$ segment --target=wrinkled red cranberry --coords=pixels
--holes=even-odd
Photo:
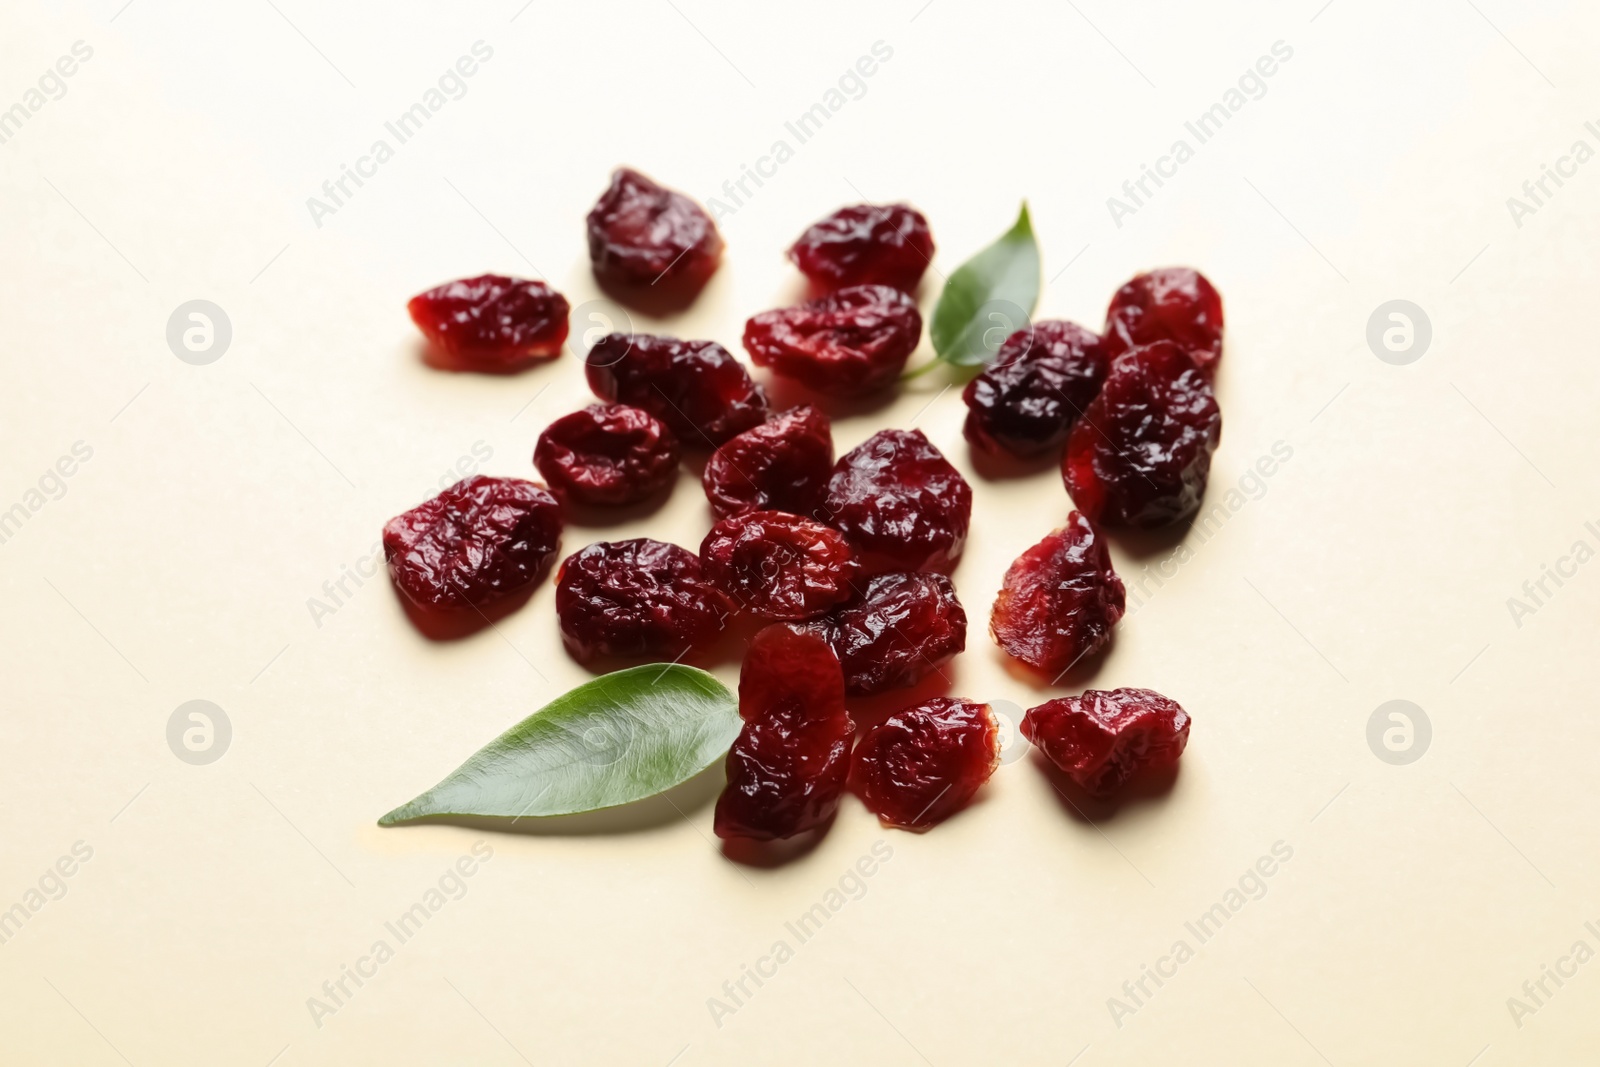
[[[592,544],[564,559],[557,576],[556,608],[564,643],[573,657],[584,663],[602,656],[670,660],[690,649],[702,648],[723,630],[729,609],[718,590],[704,577],[700,558],[682,547],[644,538]]]
[[[544,487],[530,481],[477,475],[462,481],[385,524],[382,539],[390,574],[397,588],[415,608],[437,613],[470,612],[519,592],[538,580],[557,552],[563,523],[558,502]]]
[[[600,339],[586,355],[586,378],[593,392],[600,398],[642,408],[663,421],[684,443],[716,445],[763,422],[768,410],[765,393],[750,377],[745,367],[722,346],[711,341],[687,341],[650,335],[613,333]]]
[[[867,732],[857,746],[851,763],[850,786],[884,825],[919,831],[928,829],[966,805],[999,763],[999,732],[989,705],[955,698],[937,698],[920,706],[898,712]]]
[[[843,289],[796,307],[765,312],[748,319],[742,341],[755,363],[825,395],[854,398],[894,384],[921,337],[922,320],[915,302],[902,291],[883,285],[864,285]]]
[[[1105,539],[1088,518],[1074,510],[1065,524],[1021,555],[1008,569],[991,615],[990,628],[995,641],[1008,654],[1039,669],[1053,673],[1062,672],[1104,646],[1125,609],[1125,588],[1114,571]]]
[[[854,728],[845,710],[843,678],[836,657],[822,638],[781,624],[765,628],[755,636],[741,669],[739,692],[740,713],[745,722],[726,759],[726,785],[716,804],[713,827],[718,837],[763,840],[787,838],[825,824],[834,814],[846,783]]]
[[[1224,321],[1221,295],[1203,275],[1190,268],[1160,268],[1137,276],[1115,292],[1108,309],[1104,338],[1112,359],[1130,349],[1160,341],[1172,341],[1186,349],[1206,375],[1212,375],[1222,352]]]
[[[1105,796],[1114,792],[1138,772],[1174,768],[1187,745],[1191,717],[1177,703],[1151,690],[1123,688],[1111,691],[1089,691],[1078,697],[1054,699],[1027,711],[1020,731],[1079,786],[1092,795]]]
[[[715,518],[722,519],[757,510],[778,510],[809,516],[819,502],[833,468],[834,454],[830,423],[826,415],[812,406],[801,406],[776,415],[769,420],[726,441],[712,454],[703,472],[703,486]]]
[[[700,553],[706,576],[739,608],[757,618],[807,620],[850,598],[857,567],[851,547],[840,532],[806,518],[778,511],[755,511],[715,523],[702,544]]]
[[[675,437],[665,425],[643,409],[617,404],[595,404],[557,419],[539,436],[534,453],[535,465],[559,497],[579,503],[593,505],[624,505],[648,499],[675,482],[680,451]]]
[[[914,290],[932,259],[935,249],[926,219],[921,213],[903,203],[879,206],[862,204],[843,208],[809,227],[788,251],[788,256],[817,288],[827,290],[863,284],[887,285],[907,292]]]
[[[1064,444],[1072,425],[1095,398],[1108,372],[1110,361],[1100,337],[1074,323],[1049,319],[1015,332],[1001,344],[994,362],[967,385],[962,397],[969,410],[963,433],[971,444],[1020,457],[1036,456]]]
[[[920,431],[883,430],[841,458],[837,464],[816,517],[842,531],[854,546],[866,573],[931,570],[949,572],[960,558],[970,523],[972,496],[969,484]]]
[[[531,362],[558,357],[569,332],[567,300],[543,282],[488,274],[449,282],[412,297],[407,306],[412,319],[438,352],[460,369],[499,372],[519,369]]]
[[[1169,341],[1131,350],[1114,360],[1104,387],[1071,432],[1063,460],[1063,479],[1078,509],[1099,523],[1156,528],[1189,519],[1198,509],[1206,487],[1212,454],[1220,441],[1221,415],[1210,381],[1185,351]]]
[[[601,283],[625,291],[647,288],[663,295],[693,299],[717,268],[724,245],[713,220],[697,202],[628,168],[617,168],[608,187],[586,218],[590,258],[594,273]]]
[[[915,684],[965,648],[967,619],[950,579],[942,574],[894,573],[873,576],[860,598],[843,605],[816,623],[842,661],[847,691],[853,695],[869,695]]]

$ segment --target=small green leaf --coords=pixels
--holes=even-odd
[[[1014,226],[994,243],[978,253],[949,276],[934,311],[928,331],[938,359],[957,366],[978,367],[990,361],[1007,335],[1026,326],[1035,308],[1040,290],[1040,254],[1025,201]]]
[[[727,752],[741,726],[735,695],[711,674],[690,666],[654,663],[603,675],[566,693],[493,740],[432,789],[379,819],[379,825],[393,825],[436,814],[519,817],[572,814],[620,805],[658,794],[691,778]]]

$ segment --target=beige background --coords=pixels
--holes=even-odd
[[[9,7],[0,36],[0,106],[9,107],[78,39],[94,54],[0,151],[0,278],[5,378],[0,510],[19,502],[78,440],[94,452],[0,549],[6,741],[0,760],[0,908],[11,907],[79,840],[94,854],[0,951],[0,1060],[20,1064],[638,1063],[1565,1064],[1593,1062],[1600,964],[1590,962],[1518,1021],[1506,1003],[1600,926],[1594,643],[1600,564],[1586,564],[1518,627],[1506,603],[1600,521],[1594,430],[1599,162],[1586,165],[1518,228],[1505,202],[1600,119],[1600,15],[1578,3],[1496,0],[1168,3],[815,3],[779,15],[720,0],[402,6],[99,0]],[[1282,441],[1293,456],[1178,567],[1171,544],[1116,543],[1121,574],[1176,573],[1126,619],[1093,684],[1153,686],[1193,712],[1194,737],[1175,788],[1090,824],[1065,808],[1029,758],[1004,766],[973,808],[923,838],[884,830],[852,799],[817,849],[776,870],[730,864],[710,842],[712,779],[640,814],[509,834],[440,826],[380,831],[377,816],[426,787],[502,728],[587,676],[559,648],[548,585],[495,632],[443,646],[418,637],[380,575],[318,623],[307,602],[370,557],[383,520],[423,499],[476,446],[488,473],[525,476],[539,429],[587,399],[575,357],[505,380],[424,368],[402,302],[437,281],[488,269],[546,277],[579,305],[594,299],[581,222],[612,166],[626,161],[703,199],[742,173],[879,40],[893,57],[723,225],[728,258],[691,315],[635,326],[736,343],[744,318],[799,294],[781,251],[806,223],[846,202],[909,198],[930,216],[946,273],[1032,204],[1049,280],[1038,313],[1096,324],[1115,285],[1157,263],[1200,265],[1225,293],[1229,328],[1219,387],[1226,423],[1208,504]],[[957,387],[933,373],[881,409],[837,419],[841,451],[883,426],[920,427],[973,479],[978,505],[957,583],[974,623],[954,692],[1029,706],[1048,695],[1006,669],[984,626],[1003,568],[1069,510],[1054,472],[990,481],[971,470]],[[1116,227],[1104,204],[1281,39],[1294,57],[1143,209]],[[480,39],[494,51],[466,88],[319,229],[304,205]],[[320,1028],[306,1005],[480,841],[493,859]],[[891,857],[719,1027],[707,1003],[769,951],[875,847]],[[708,524],[704,499],[688,474],[664,511],[607,529],[569,528],[564,545],[646,534],[696,545]],[[217,702],[233,722],[232,747],[209,767],[181,763],[164,740],[169,715],[191,698]],[[234,340],[217,363],[188,366],[164,342],[172,309],[197,297],[226,309]],[[1392,298],[1424,307],[1434,339],[1420,362],[1389,366],[1364,341],[1369,315]],[[1367,719],[1391,698],[1421,705],[1434,733],[1423,759],[1393,767],[1368,750]],[[1293,853],[1204,947],[1185,930],[1280,842]],[[1107,1004],[1182,938],[1199,950],[1120,1027]]]

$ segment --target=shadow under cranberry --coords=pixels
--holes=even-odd
[[[622,283],[595,275],[597,285],[606,296],[628,308],[656,318],[665,318],[683,311],[693,304],[715,272],[703,278],[684,278],[670,273],[654,284],[638,284]]]
[[[580,503],[560,494],[563,516],[570,527],[602,529],[646,518],[660,510],[676,490],[679,479],[675,478],[669,484],[646,499],[627,505],[603,505]]]
[[[900,390],[893,384],[871,393],[856,397],[840,397],[817,392],[792,379],[769,373],[764,378],[763,385],[767,393],[771,410],[777,412],[804,405],[810,405],[825,411],[833,420],[866,415],[881,411],[898,398]]]
[[[952,673],[947,662],[911,686],[893,689],[866,696],[847,696],[846,702],[852,721],[856,724],[858,736],[883,722],[896,712],[919,706],[935,698],[949,695],[953,687]]]
[[[721,851],[725,858],[742,866],[766,869],[778,868],[806,857],[816,849],[831,828],[836,818],[836,813],[822,826],[788,839],[768,841],[759,841],[742,838],[721,839]]]
[[[1039,475],[1047,471],[1059,472],[1063,446],[1057,446],[1033,457],[1017,457],[1008,453],[969,443],[968,448],[972,468],[984,479],[994,481],[1026,478]],[[1061,512],[1063,518],[1071,506],[1063,488],[1063,508]]]
[[[997,646],[993,646],[994,654],[1000,657],[1001,666],[1011,677],[1036,689],[1063,688],[1083,690],[1099,671],[1115,645],[1116,639],[1114,629],[1112,637],[1097,651],[1080,659],[1063,671],[1043,671],[1013,657]]]
[[[422,338],[413,341],[413,351],[417,359],[431,369],[452,373],[474,373],[497,377],[510,377],[522,374],[534,368],[547,365],[560,356],[534,358],[506,366],[486,366],[467,363]]]
[[[520,609],[530,598],[542,579],[542,574],[539,581],[530,582],[524,589],[474,610],[470,608],[458,610],[439,610],[416,605],[390,583],[391,590],[416,630],[428,639],[439,642],[454,641],[473,635]]]
[[[1087,792],[1035,747],[1027,757],[1046,776],[1053,788],[1055,798],[1062,809],[1078,822],[1093,824],[1112,818],[1122,811],[1142,804],[1156,802],[1167,796],[1176,784],[1181,768],[1181,761],[1167,768],[1146,770],[1137,773],[1111,796],[1101,796]]]

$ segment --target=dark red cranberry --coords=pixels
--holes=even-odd
[[[1220,441],[1221,415],[1210,381],[1186,352],[1172,342],[1161,342],[1132,350],[1115,359],[1103,388],[1070,433],[1062,467],[1065,484],[1079,510],[1099,523],[1150,528],[1174,524],[1192,517],[1198,509],[1207,483],[1212,454]]]
[[[1055,699],[1028,710],[1020,731],[1079,786],[1092,795],[1108,796],[1139,772],[1168,770],[1176,766],[1189,738],[1190,717],[1178,703],[1148,689],[1124,688],[1111,691],[1088,691],[1081,696]]]
[[[967,619],[950,579],[942,574],[892,573],[872,577],[861,597],[834,610],[817,623],[839,656],[844,671],[847,690],[851,695],[867,695],[914,685],[965,648]]]
[[[857,567],[851,547],[840,532],[806,518],[778,511],[755,511],[718,522],[706,536],[700,552],[707,577],[740,609],[760,619],[811,619],[850,598]]]
[[[462,481],[385,524],[382,539],[390,574],[397,588],[414,607],[431,613],[469,613],[522,591],[538,580],[557,552],[563,527],[559,502],[543,487],[530,481],[477,475]]]
[[[530,363],[558,357],[568,335],[568,301],[543,282],[488,274],[449,282],[412,297],[407,306],[412,319],[448,364],[458,369],[497,372],[520,369]]]
[[[668,298],[692,299],[716,270],[724,245],[712,218],[694,200],[626,167],[614,170],[610,185],[586,218],[591,263],[597,280],[624,295],[644,289]]]
[[[720,838],[784,839],[824,825],[833,816],[846,783],[854,728],[845,710],[843,680],[837,659],[822,638],[781,624],[765,628],[755,636],[741,670],[739,691],[740,713],[745,723],[726,760],[726,785],[716,804],[713,829]]]
[[[742,342],[755,363],[825,395],[854,398],[894,385],[920,338],[922,322],[915,302],[902,291],[883,285],[866,285],[842,289],[800,306],[765,312],[747,320]]]
[[[599,340],[586,355],[586,378],[593,392],[602,399],[641,407],[663,421],[684,443],[716,445],[765,421],[768,409],[764,391],[750,377],[744,365],[720,345],[709,341],[687,341],[650,335],[613,333]]]
[[[679,459],[678,441],[662,422],[640,408],[617,404],[595,404],[554,421],[538,438],[533,461],[552,488],[561,498],[588,505],[623,505],[649,499],[675,482]]]
[[[1161,268],[1135,277],[1115,293],[1108,309],[1105,334],[1109,355],[1113,358],[1133,348],[1161,341],[1173,341],[1187,350],[1204,372],[1211,376],[1222,353],[1224,320],[1220,294],[1203,275],[1189,267]]]
[[[757,510],[773,510],[810,515],[820,501],[833,467],[834,455],[830,423],[826,415],[814,407],[802,406],[777,414],[768,421],[728,440],[709,458],[703,473],[703,486],[715,518],[722,519]]]
[[[972,500],[970,485],[920,431],[884,430],[839,459],[816,517],[842,531],[855,547],[866,573],[931,570],[949,572],[960,558],[969,528]]]
[[[1125,588],[1114,571],[1105,539],[1088,518],[1074,510],[1065,524],[1021,555],[1008,570],[991,615],[990,630],[997,643],[1008,654],[1043,671],[1059,674],[1102,647],[1110,640],[1113,627],[1125,612]]]
[[[788,256],[817,288],[827,290],[863,284],[887,285],[907,292],[914,290],[936,251],[925,216],[903,203],[882,206],[864,205],[845,207],[809,227],[788,251]]]
[[[564,643],[573,657],[584,663],[602,657],[673,660],[688,650],[702,648],[722,632],[729,610],[723,597],[703,575],[701,561],[694,553],[675,545],[643,538],[611,543],[597,542],[564,559],[557,576],[556,608]]]
[[[884,825],[919,831],[932,827],[966,805],[999,763],[999,728],[988,705],[955,698],[936,698],[921,706],[901,711],[867,732],[857,746],[851,763],[850,786]]]
[[[1109,359],[1099,336],[1069,321],[1047,320],[1016,332],[1003,342],[993,363],[967,385],[962,396],[969,410],[963,434],[974,445],[1020,457],[1039,455],[1063,445],[1073,424],[1096,396],[1109,370]]]

